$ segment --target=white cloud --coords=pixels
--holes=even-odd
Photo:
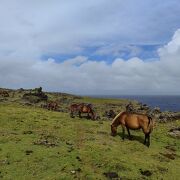
[[[70,0],[54,0],[50,1],[46,0],[40,0],[38,1],[32,0],[28,2],[21,0],[15,0],[11,1],[7,0],[1,0],[0,5],[0,21],[1,25],[0,32],[0,52],[6,54],[18,51],[24,47],[26,47],[26,52],[33,52],[34,49],[41,54],[82,52],[84,46],[102,43],[111,44],[115,43],[126,44],[161,44],[167,41],[173,33],[179,26],[180,4],[178,0],[170,1],[165,2],[161,0],[125,0],[113,0],[113,2],[105,0],[93,0],[89,1],[79,0],[74,1]]]
[[[154,61],[146,62],[136,57],[130,59],[126,61],[122,59],[115,59],[111,65],[109,65],[104,61],[99,62],[90,60],[86,57],[80,56],[58,63],[54,59],[50,59],[47,61],[43,61],[39,59],[24,61],[20,58],[19,60],[12,57],[0,61],[0,78],[1,86],[10,87],[29,87],[42,86],[47,90],[62,91],[83,94],[179,94],[180,84],[180,73],[179,69],[180,65],[180,30],[177,30],[172,39],[168,44],[158,50],[159,56],[159,61]]]
[[[163,43],[167,41],[172,33],[179,26],[180,4],[178,0],[165,2],[161,0],[145,0],[132,1],[116,0],[112,1],[102,0],[93,0],[85,2],[84,0],[70,1],[66,0],[54,0],[50,1],[46,0],[41,1],[31,0],[32,1],[14,0],[15,1],[1,0],[0,6],[0,86],[4,87],[17,88],[21,87],[30,88],[38,86],[43,86],[46,90],[63,91],[75,93],[98,94],[142,94],[174,94],[179,94],[180,84],[179,64],[180,50],[180,30],[176,31],[171,42],[165,46],[158,50],[159,56],[159,61],[144,62],[143,60],[136,57],[132,58],[127,61],[120,59],[115,59],[110,66],[104,61],[100,62],[81,55],[85,47],[95,47],[93,46],[108,44],[108,46],[100,48],[96,53],[103,54],[111,54],[119,55],[128,49],[132,52],[131,56],[138,54],[141,50],[136,47],[128,46],[124,48],[124,44],[140,44]],[[46,61],[41,60],[43,55],[56,54],[72,54],[75,52],[80,55],[71,59],[67,59],[59,64],[56,59],[50,58]],[[115,44],[123,44],[119,47]]]

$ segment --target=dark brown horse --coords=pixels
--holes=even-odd
[[[132,113],[125,112],[121,112],[114,118],[111,124],[111,135],[114,136],[117,134],[117,128],[120,124],[122,127],[123,133],[122,137],[124,140],[125,132],[125,128],[126,128],[130,139],[131,137],[129,129],[135,130],[138,129],[142,129],[145,135],[144,145],[145,143],[149,148],[150,144],[150,133],[152,132],[153,128],[153,123],[152,118],[147,116],[147,115]],[[147,143],[146,141],[147,139]]]
[[[58,108],[58,103],[53,101],[51,103],[50,101],[47,105],[47,109],[50,110],[56,111]]]
[[[70,107],[70,113],[71,117],[74,117],[74,113],[78,113],[78,114],[81,119],[81,116],[82,118],[81,113],[87,113],[88,117],[92,118],[90,119],[95,119],[95,115],[94,111],[92,107],[92,104],[89,104],[81,103],[79,104],[72,104]]]

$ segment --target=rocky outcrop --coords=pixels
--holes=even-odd
[[[159,122],[164,122],[176,120],[180,119],[180,112],[174,112],[164,111],[166,112],[162,112],[158,117]]]
[[[168,133],[171,137],[178,138],[179,140],[180,136],[180,127],[177,127],[170,129]]]
[[[25,100],[26,100],[32,103],[37,103],[41,101],[47,101],[48,97],[43,91],[42,93],[42,88],[40,87],[41,88],[36,88],[28,93],[25,93],[22,98]]]
[[[109,111],[105,111],[104,115],[103,116],[109,119],[111,119],[115,117],[116,115],[116,114],[111,108]]]
[[[152,108],[147,105],[148,104],[143,104],[139,103],[135,106],[131,106],[133,105],[131,103],[130,108],[131,112],[136,113],[146,114],[151,117],[155,119],[158,122],[166,122],[180,119],[180,112],[175,112],[167,111],[161,112],[160,108],[158,107]],[[127,105],[126,108],[127,110]]]
[[[6,91],[1,90],[0,93],[0,97],[9,97],[9,93]]]

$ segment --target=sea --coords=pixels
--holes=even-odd
[[[144,96],[136,95],[99,95],[101,96],[97,95],[99,96],[94,96],[92,97],[101,98],[109,98],[122,99],[135,100],[141,103],[146,104],[152,108],[157,107],[158,107],[162,110],[160,111],[167,111],[180,112],[180,95],[142,95]]]

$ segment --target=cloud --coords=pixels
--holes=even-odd
[[[145,0],[125,0],[114,0],[113,2],[105,0],[93,0],[86,2],[83,0],[70,1],[58,0],[47,1],[49,0],[39,1],[31,0],[28,3],[22,0],[14,0],[13,2],[8,0],[2,0],[0,3],[0,20],[1,24],[0,33],[0,49],[3,54],[15,53],[24,47],[28,57],[29,50],[31,54],[35,51],[37,55],[59,53],[73,53],[75,52],[81,54],[84,46],[89,46],[93,45],[106,44],[161,44],[167,42],[172,35],[172,34],[179,26],[180,4],[178,0],[171,1],[153,0],[143,1]]]
[[[65,0],[39,1],[32,0],[28,2],[21,0],[7,1],[9,0],[1,0],[0,6],[0,87],[18,88],[22,87],[27,88],[42,86],[47,90],[56,91],[62,91],[83,94],[179,94],[179,70],[180,44],[179,40],[180,36],[180,30],[176,29],[179,27],[180,5],[178,0],[171,1],[153,0],[133,0],[114,0],[113,2],[105,0],[94,0],[85,2],[84,0],[70,1]],[[140,48],[141,45],[158,44],[163,44],[169,40],[175,30],[176,31],[171,41],[166,45],[160,48],[157,53],[159,57],[150,61],[145,61],[140,55],[144,49]],[[98,61],[93,54],[105,55],[112,54],[113,58],[110,64],[106,60]],[[56,54],[60,55],[70,55],[75,54],[74,58],[67,58],[62,61],[55,57]],[[99,47],[95,52],[85,52],[86,47],[94,48]],[[128,53],[128,59],[122,57]],[[48,57],[47,60],[43,60],[44,56]]]
[[[42,86],[47,90],[56,91],[62,91],[80,94],[179,94],[180,84],[180,73],[179,69],[180,65],[180,29],[175,32],[175,33],[171,41],[166,45],[158,49],[159,59],[152,61],[144,61],[141,59],[136,57],[126,60],[118,58],[113,61],[110,65],[103,61],[90,60],[88,57],[80,56],[58,63],[55,59],[50,59],[46,61],[42,61],[41,59],[32,59],[22,61],[22,59],[16,59],[11,56],[3,60],[0,60],[0,78],[1,86],[15,88],[26,87],[24,88]]]

